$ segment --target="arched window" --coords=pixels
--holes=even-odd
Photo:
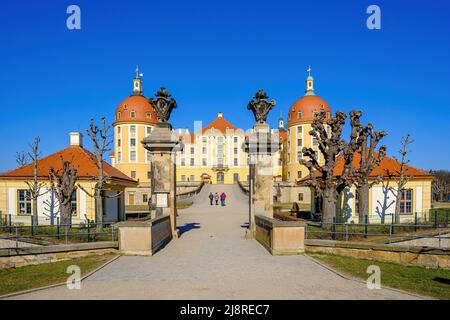
[[[117,118],[118,120],[121,119],[121,112],[118,112],[117,114]]]
[[[128,109],[127,108],[127,104],[124,104],[123,107],[124,110]]]

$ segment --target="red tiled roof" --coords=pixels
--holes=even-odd
[[[43,158],[38,161],[38,178],[41,180],[47,180],[50,172],[50,167],[52,167],[56,170],[60,170],[62,167],[62,160],[71,162],[71,166],[77,169],[78,180],[93,180],[97,176],[98,170],[93,159],[94,155],[89,151],[79,146],[70,146]],[[16,180],[17,179],[28,179],[33,178],[33,162],[22,167],[0,174],[0,179]],[[106,162],[104,162],[103,165],[104,174],[107,179],[122,181],[128,183],[137,184],[137,182]]]
[[[229,122],[222,117],[217,117],[217,118],[202,129],[202,133],[204,133],[209,130],[214,129],[214,130],[218,130],[224,134],[226,134],[228,129],[229,130],[233,131],[238,129],[237,128]]]
[[[389,172],[389,174],[394,177],[398,177],[400,169],[401,163],[392,158],[385,156],[378,167],[376,167],[371,173],[369,177],[374,178],[380,175],[387,176]],[[423,179],[427,178],[430,179],[434,176],[429,173],[405,164],[405,174],[412,176],[417,179]],[[339,155],[336,159],[336,164],[333,173],[334,176],[339,176],[342,174],[344,167],[344,159],[342,155]],[[356,152],[353,158],[352,165],[355,169],[360,167],[361,156],[360,152]],[[299,180],[304,181],[309,180],[309,176]],[[316,171],[316,176],[320,176],[320,173]],[[378,157],[378,153],[375,153],[375,157]]]

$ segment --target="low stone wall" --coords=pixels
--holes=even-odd
[[[409,247],[403,246],[395,246],[386,244],[360,243],[355,243],[327,240],[309,239],[305,241],[305,248],[306,252],[311,252],[333,254],[363,259],[373,260],[387,262],[391,262],[408,265],[412,265],[425,267],[450,269],[450,249],[423,247],[413,246]]]
[[[304,250],[305,223],[297,221],[280,221],[260,215],[255,215],[255,226],[256,224],[255,236],[256,240],[262,244],[271,254],[276,255],[301,254]]]
[[[0,269],[14,268],[29,265],[33,265],[77,258],[93,255],[100,255],[117,252],[118,244],[117,242],[94,242],[90,243],[86,243],[62,245],[42,246],[25,247],[21,248],[7,249],[0,249]]]
[[[146,221],[129,221],[121,222],[116,224],[119,230],[119,251],[124,254],[135,255],[152,255],[159,250],[172,239],[172,235],[170,221],[170,215],[160,217]]]

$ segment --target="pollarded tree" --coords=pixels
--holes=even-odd
[[[400,223],[400,218],[401,200],[403,191],[407,183],[411,179],[411,175],[408,174],[408,168],[407,164],[411,161],[408,158],[409,149],[409,145],[415,141],[411,140],[410,134],[407,134],[406,137],[402,137],[401,142],[401,148],[398,153],[401,155],[401,159],[393,158],[400,163],[400,168],[395,172],[388,172],[388,176],[397,180],[397,189],[392,191],[396,197],[395,218],[395,222],[396,224]]]
[[[104,175],[103,165],[105,152],[111,151],[110,145],[114,142],[110,138],[109,134],[110,126],[107,127],[105,117],[101,117],[101,127],[96,126],[92,118],[90,122],[90,126],[87,132],[93,144],[93,159],[96,166],[98,170],[97,179],[94,190],[94,194],[96,209],[96,217],[97,231],[101,231],[103,227],[103,213],[104,209],[103,206],[104,190],[106,182],[106,179]]]
[[[373,181],[369,183],[369,177],[371,173],[381,162],[386,154],[386,146],[382,145],[379,149],[376,156],[375,151],[378,144],[383,137],[388,134],[384,131],[375,131],[375,130],[370,122],[368,125],[361,130],[358,139],[361,145],[359,167],[354,169],[353,175],[355,184],[359,198],[359,210],[358,212],[360,224],[368,214],[369,200],[369,190],[373,185],[382,181],[382,175],[380,175]]]
[[[323,198],[322,221],[326,223],[332,222],[336,214],[336,207],[339,196],[345,188],[350,187],[353,182],[352,174],[353,172],[352,164],[354,153],[361,147],[361,142],[358,138],[362,127],[360,120],[362,113],[361,111],[350,111],[351,129],[350,139],[348,142],[341,138],[342,132],[346,121],[347,115],[342,112],[336,112],[335,117],[327,117],[326,112],[320,112],[315,114],[310,135],[317,139],[319,150],[324,160],[323,166],[319,163],[318,152],[311,148],[303,148],[303,154],[310,159],[308,160],[301,159],[300,163],[306,166],[310,172],[310,178],[307,183]],[[338,156],[342,156],[343,165],[342,171],[335,175],[336,159]]]
[[[77,169],[70,166],[70,162],[62,159],[63,164],[61,170],[55,170],[52,166],[50,169],[49,179],[50,181],[51,187],[54,191],[59,203],[60,219],[60,223],[64,225],[66,230],[70,227],[72,221],[72,217],[71,202],[73,191],[74,193],[76,189],[77,175]]]
[[[448,196],[450,193],[450,171],[444,170],[436,170],[438,171],[434,171],[430,172],[434,175],[434,181],[433,179],[432,185],[433,201],[446,201],[448,200]]]

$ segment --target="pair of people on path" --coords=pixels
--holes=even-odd
[[[210,205],[213,205],[213,200],[215,201],[215,205],[218,205],[219,198],[221,202],[221,206],[225,206],[225,202],[226,196],[225,192],[222,192],[220,196],[219,195],[217,192],[214,194],[211,192],[210,191],[209,197],[210,201]]]

